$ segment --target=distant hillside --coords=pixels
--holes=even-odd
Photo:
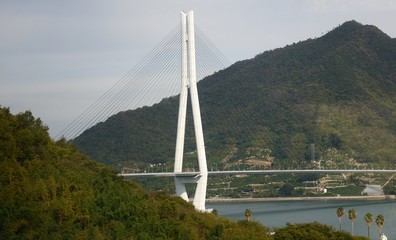
[[[238,62],[206,78],[198,83],[206,146],[209,164],[220,162],[226,166],[249,162],[249,160],[268,161],[278,164],[304,164],[310,161],[313,155],[315,159],[336,158],[346,159],[353,158],[359,162],[376,163],[395,163],[396,156],[396,40],[391,38],[374,26],[360,24],[354,21],[348,21],[320,38],[310,39],[281,48],[264,52],[251,59]],[[178,97],[171,97],[153,106],[119,113],[89,129],[75,139],[74,143],[84,152],[96,160],[113,165],[120,163],[140,164],[162,162],[171,162],[174,154],[178,105]],[[192,132],[192,123],[188,122],[189,132],[186,145],[186,159],[193,158],[195,145]]]

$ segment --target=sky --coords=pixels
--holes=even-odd
[[[193,10],[196,24],[226,57],[232,62],[251,58],[262,52],[311,38],[320,37],[346,21],[355,20],[363,24],[374,25],[393,38],[396,38],[396,0],[169,0],[165,1],[143,0],[70,0],[64,1],[42,0],[29,1],[17,0],[0,0],[0,106],[9,107],[13,114],[29,110],[49,127],[51,136],[55,136],[94,102],[142,59],[169,33],[180,23],[180,11]]]

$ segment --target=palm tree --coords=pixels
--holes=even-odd
[[[351,221],[352,225],[352,236],[354,233],[354,221],[356,218],[357,214],[355,210],[354,209],[350,209],[348,212],[348,216]]]
[[[380,215],[377,216],[375,221],[379,229],[379,235],[381,238],[382,232],[382,228],[384,224],[384,216],[380,214]]]
[[[372,216],[372,214],[370,213],[366,213],[366,216],[365,214],[364,219],[367,225],[368,231],[368,238],[370,238],[370,226],[373,221]]]
[[[341,231],[342,216],[343,218],[344,213],[344,209],[343,207],[339,207],[338,209],[337,207],[336,213],[338,217],[339,221],[339,228]]]
[[[250,209],[246,209],[245,212],[245,219],[248,221],[250,221],[252,214],[251,210]]]

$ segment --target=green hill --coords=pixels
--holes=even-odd
[[[267,228],[254,221],[243,220],[236,222],[217,216],[213,213],[196,212],[193,206],[180,198],[171,196],[161,192],[153,193],[146,192],[134,183],[123,180],[108,168],[89,159],[63,140],[55,142],[51,140],[41,120],[34,118],[29,111],[15,115],[11,114],[8,108],[0,108],[0,239],[151,239],[272,239],[284,239],[284,236],[303,236],[300,232],[309,233],[310,239],[366,239],[358,237],[353,237],[348,233],[336,230],[331,227],[316,223],[277,229],[278,233],[271,236]]]
[[[0,239],[189,239],[269,239],[267,228],[255,222],[233,222],[224,218],[220,218],[211,213],[197,213],[192,205],[177,197],[173,197],[164,193],[148,193],[136,184],[119,178],[112,170],[89,159],[63,140],[54,143],[47,134],[47,129],[39,119],[35,119],[29,111],[13,116],[7,108],[0,108],[0,231]]]
[[[354,21],[348,21],[319,38],[311,39],[262,53],[251,59],[238,62],[204,79],[198,83],[205,139],[209,164],[222,164],[226,167],[244,163],[249,164],[253,161],[270,161],[274,164],[308,164],[311,160],[314,145],[315,158],[325,160],[339,156],[340,163],[351,158],[364,163],[396,163],[396,59],[396,40],[391,38],[374,26],[360,24]],[[176,133],[178,97],[171,97],[151,107],[146,107],[119,113],[89,129],[73,140],[79,149],[98,161],[112,165],[119,163],[143,165],[168,162],[169,167],[173,162]],[[186,141],[186,160],[193,159],[195,146],[191,120],[189,118],[189,134]]]

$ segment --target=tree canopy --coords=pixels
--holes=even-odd
[[[77,151],[75,147],[63,139],[55,142],[50,139],[45,125],[29,111],[15,115],[11,114],[9,108],[0,108],[0,210],[0,239],[247,239],[245,233],[249,232],[249,239],[270,239],[267,228],[257,223],[236,222],[207,213],[197,212],[192,205],[179,198],[160,192],[146,192],[134,182],[122,180],[114,171],[103,165],[93,161],[83,154]]]

